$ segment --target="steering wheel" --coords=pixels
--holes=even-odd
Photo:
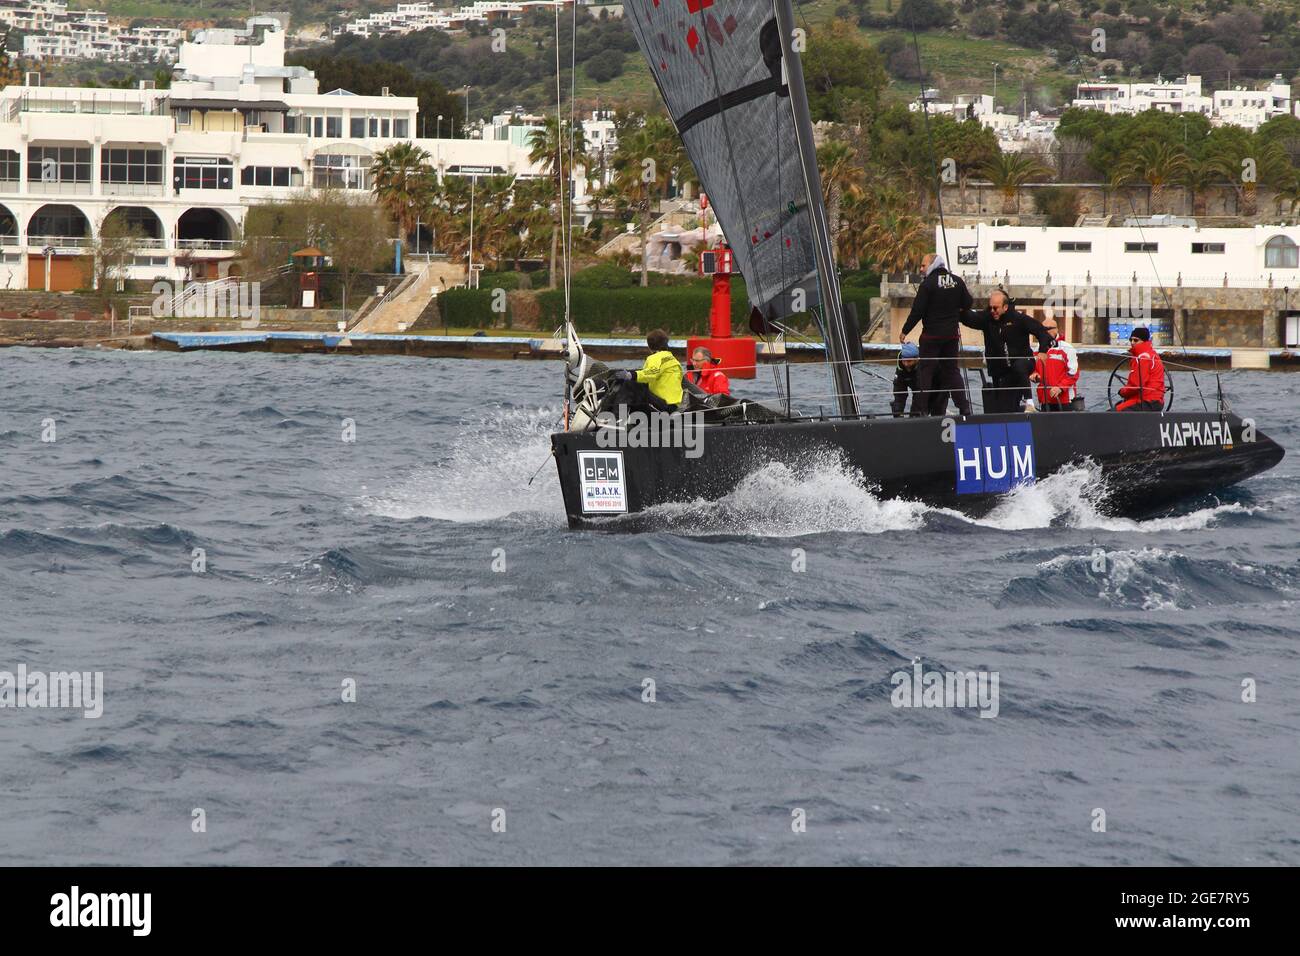
[[[1107,390],[1108,403],[1111,410],[1115,410],[1118,404],[1117,400],[1119,388],[1127,382],[1127,371],[1130,366],[1130,360],[1126,358],[1120,361],[1113,370],[1108,381]],[[1172,407],[1174,396],[1174,383],[1169,370],[1164,369],[1165,387],[1164,411],[1169,411]]]

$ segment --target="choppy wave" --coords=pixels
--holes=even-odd
[[[976,517],[957,510],[904,499],[882,499],[851,466],[832,453],[824,453],[797,467],[771,462],[745,478],[734,491],[718,501],[665,504],[610,523],[610,527],[629,525],[697,535],[730,534],[779,537],[835,532],[876,533],[927,529],[951,531],[962,525],[1010,532],[1052,528],[1145,533],[1202,530],[1227,515],[1253,515],[1257,510],[1235,502],[1198,508],[1184,514],[1139,520],[1106,515],[1102,509],[1105,487],[1099,466],[1085,464],[1072,466],[1013,492],[986,514]]]
[[[448,456],[384,489],[362,495],[362,506],[372,514],[399,519],[426,517],[458,522],[489,521],[519,514],[540,515],[564,521],[563,502],[551,456],[550,435],[558,428],[560,409],[544,407],[531,409],[503,409],[485,420],[463,428]]]
[[[347,548],[331,550],[299,563],[277,576],[277,583],[304,586],[308,591],[357,593],[371,586],[395,585],[422,578],[417,572]]]
[[[1059,555],[1037,565],[1032,575],[1013,578],[1005,587],[997,603],[999,607],[1018,606],[1056,607],[1065,606],[1096,606],[1142,610],[1179,610],[1226,605],[1270,603],[1300,597],[1300,570],[1294,566],[1277,566],[1228,560],[1202,559],[1171,549],[1145,547],[1127,550],[1097,549],[1089,554]]]

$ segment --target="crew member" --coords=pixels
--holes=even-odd
[[[1034,353],[1030,344],[1030,337],[1036,338],[1043,352],[1051,347],[1052,339],[1041,323],[1013,307],[1005,291],[997,289],[990,293],[988,307],[981,312],[963,311],[961,323],[984,333],[986,363],[997,399],[997,407],[986,411],[1019,411],[1026,401],[1032,404],[1030,396],[1030,377],[1034,367]]]
[[[1077,392],[1079,369],[1077,353],[1073,346],[1060,335],[1056,319],[1050,316],[1042,322],[1043,327],[1054,340],[1052,346],[1045,351],[1040,351],[1036,359],[1034,376],[1038,382],[1038,402],[1045,411],[1071,411]]]
[[[660,411],[673,412],[678,411],[683,395],[683,372],[680,363],[668,348],[668,335],[663,329],[655,329],[647,335],[647,344],[650,352],[642,367],[634,373],[629,370],[617,370],[612,377],[619,382],[632,382],[645,386],[635,398]]]
[[[960,343],[959,322],[961,313],[971,307],[973,300],[963,280],[947,270],[943,255],[930,252],[922,261],[924,277],[918,288],[912,309],[903,327],[900,342],[905,344],[906,337],[917,324],[921,324],[919,351],[918,388],[925,402],[913,401],[912,415],[941,415],[946,413],[950,393],[962,417],[971,415],[970,405],[960,371],[957,365]]]
[[[1117,407],[1117,411],[1163,411],[1165,392],[1165,373],[1163,363],[1150,341],[1149,328],[1138,326],[1133,328],[1130,339],[1131,368],[1127,383],[1120,389],[1119,394],[1124,400]]]
[[[693,351],[691,363],[688,367],[687,382],[696,386],[706,394],[729,395],[729,382],[727,376],[717,367],[721,360],[714,357],[708,348],[698,347]]]
[[[912,406],[915,413],[918,403],[922,400],[918,386],[918,371],[919,349],[915,343],[904,343],[900,351],[893,383],[893,398],[891,405],[892,417],[902,417],[909,397],[909,389],[912,394]]]

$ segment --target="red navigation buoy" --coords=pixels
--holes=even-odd
[[[719,360],[717,367],[730,378],[753,379],[756,374],[756,339],[746,336],[733,336],[731,329],[731,293],[732,251],[726,244],[718,249],[702,251],[700,258],[700,274],[713,276],[709,337],[688,337],[688,360],[696,347],[708,348],[715,359]]]

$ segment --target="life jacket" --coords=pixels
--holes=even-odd
[[[696,370],[693,374],[692,382],[705,392],[711,394],[729,394],[729,382],[726,375],[721,371],[715,368],[704,368]]]
[[[1053,346],[1045,352],[1038,353],[1036,360],[1036,371],[1039,377],[1038,390],[1038,400],[1040,405],[1069,405],[1077,395],[1076,388],[1079,377],[1079,370],[1077,354],[1073,347],[1063,339],[1057,339]],[[1049,394],[1052,387],[1060,388],[1061,392],[1055,399]]]
[[[647,385],[651,393],[667,404],[673,406],[680,405],[683,396],[682,369],[677,358],[667,349],[650,354],[646,359],[642,369],[636,371],[636,380]]]
[[[1159,402],[1163,406],[1165,395],[1165,372],[1162,360],[1150,341],[1137,341],[1132,344],[1130,351],[1132,358],[1130,374],[1127,383],[1119,390],[1120,397],[1127,399],[1116,408],[1123,410],[1143,402]]]

